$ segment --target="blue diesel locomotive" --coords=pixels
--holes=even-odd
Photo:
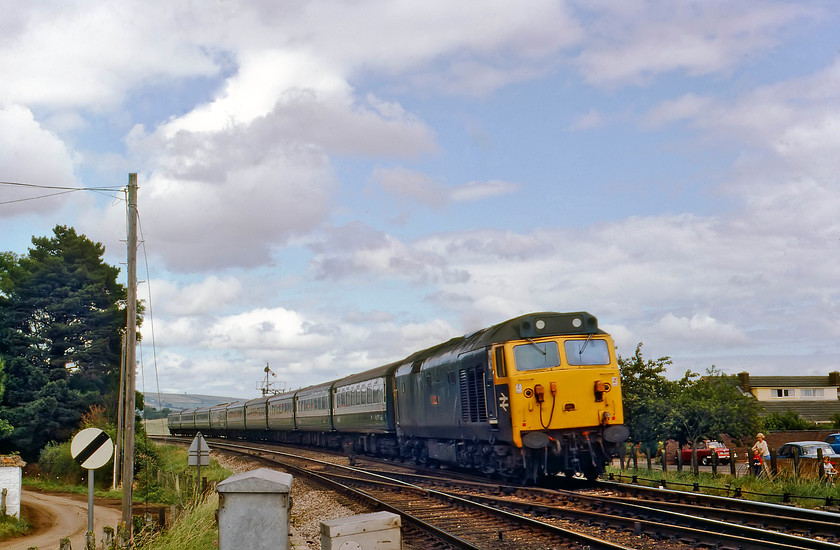
[[[200,431],[206,436],[264,440],[300,445],[313,445],[394,459],[409,459],[421,464],[441,464],[479,471],[506,479],[531,482],[555,473],[580,474],[592,479],[602,472],[615,445],[627,439],[628,429],[624,426],[619,373],[612,338],[597,327],[597,318],[585,312],[569,313],[536,313],[525,315],[415,353],[402,360],[333,381],[277,395],[196,410],[187,410],[169,414],[168,423],[171,434],[190,436]]]

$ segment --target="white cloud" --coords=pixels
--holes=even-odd
[[[0,172],[2,181],[60,187],[81,187],[74,179],[75,160],[72,153],[56,135],[42,128],[28,108],[18,105],[12,105],[0,109]],[[68,195],[62,194],[53,199],[29,200],[24,199],[52,194],[61,194],[61,190],[38,189],[4,186],[1,202],[24,201],[5,205],[0,212],[4,215],[32,212],[48,212],[66,205],[68,201]]]
[[[446,190],[444,184],[423,173],[399,167],[387,169],[380,167],[375,169],[372,178],[385,192],[411,203],[418,203],[433,207],[440,207],[446,203]]]
[[[678,317],[669,312],[658,321],[657,325],[661,338],[675,339],[675,345],[679,345],[681,340],[699,341],[708,345],[725,346],[744,344],[749,343],[749,339],[742,329],[730,323],[722,323],[707,314],[695,314],[690,317]]]
[[[212,326],[208,328],[205,334],[208,347],[245,350],[252,352],[271,350],[277,351],[286,348],[309,349],[325,344],[324,336],[309,331],[303,319],[297,312],[279,308],[261,308],[237,314],[217,317]]]
[[[154,308],[160,313],[183,316],[190,316],[223,311],[241,297],[242,291],[242,285],[238,279],[232,276],[227,276],[222,278],[211,275],[198,282],[189,284],[179,285],[174,281],[162,279],[156,279],[151,282],[151,292]]]
[[[716,73],[727,73],[743,61],[746,56],[766,51],[781,41],[781,31],[800,18],[818,16],[817,11],[812,6],[784,3],[756,2],[691,2],[675,3],[662,0],[633,2],[574,2],[580,9],[589,14],[586,40],[575,62],[585,79],[594,85],[612,87],[629,84],[634,85],[651,84],[658,75],[680,71],[694,77]]]
[[[457,203],[472,202],[512,194],[518,191],[520,186],[515,183],[500,180],[474,181],[458,186],[448,187],[442,182],[436,180],[424,173],[400,167],[390,168],[377,167],[372,174],[372,180],[387,193],[406,203],[413,205],[421,204],[431,208],[440,208],[448,204]]]
[[[490,180],[488,181],[473,181],[450,190],[449,195],[450,199],[454,202],[470,202],[495,197],[513,194],[521,187],[515,183],[499,180]]]
[[[16,76],[6,79],[0,93],[0,101],[22,102],[52,109],[82,107],[97,110],[118,105],[131,88],[142,84],[150,79],[207,76],[215,74],[219,69],[200,44],[193,42],[190,32],[168,32],[178,26],[181,17],[191,17],[186,11],[173,2],[148,10],[144,2],[122,2],[118,4],[105,4],[91,0],[80,0],[55,4],[17,4],[4,7],[4,17],[18,22],[0,40],[0,74]]]

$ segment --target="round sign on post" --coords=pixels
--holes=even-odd
[[[71,456],[84,468],[88,470],[88,533],[92,535],[93,529],[94,487],[94,470],[103,466],[110,460],[113,453],[114,446],[108,435],[102,430],[98,428],[86,428],[78,433],[71,441]]]
[[[86,428],[78,433],[71,441],[71,456],[84,468],[90,470],[98,469],[108,463],[113,453],[114,446],[108,435],[102,430],[98,428]]]

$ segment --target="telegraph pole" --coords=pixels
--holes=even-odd
[[[123,464],[122,469],[123,492],[122,497],[122,520],[125,524],[128,540],[131,541],[132,525],[132,488],[134,476],[135,395],[136,359],[137,278],[136,273],[137,233],[137,173],[130,173],[128,187],[128,228],[127,251],[127,308],[125,388]]]
[[[125,388],[126,378],[125,374],[126,370],[126,337],[123,333],[121,340],[121,357],[119,383],[118,407],[114,458],[112,488],[114,491],[119,487],[122,465],[123,430],[124,420]]]

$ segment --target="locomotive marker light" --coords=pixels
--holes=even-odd
[[[86,428],[78,433],[71,441],[71,456],[84,468],[88,470],[88,533],[93,534],[94,486],[94,470],[103,466],[109,462],[112,456],[114,447],[113,443],[107,434],[99,428]]]

